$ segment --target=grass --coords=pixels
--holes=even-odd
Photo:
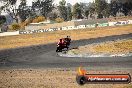
[[[127,39],[129,40],[125,40],[114,42],[101,44],[94,46],[93,45],[93,50],[97,53],[114,53],[112,54],[120,53],[125,54],[123,53],[128,53],[132,52],[132,39]]]
[[[72,40],[76,40],[85,39],[95,38],[109,36],[116,35],[127,34],[132,33],[132,29],[131,31],[132,25],[126,25],[128,26],[124,26],[110,27],[96,28],[88,29],[72,30],[62,31],[48,32],[42,33],[28,34],[22,35],[12,36],[8,36],[0,37],[0,50],[5,49],[14,48],[26,46],[36,45],[41,44],[45,44],[58,42],[59,39],[67,36],[67,35],[71,36]]]
[[[86,54],[125,54],[132,53],[132,39],[125,39],[127,40],[123,40],[111,41],[107,42],[98,44],[93,44],[82,46],[81,46],[77,49],[73,49],[68,52],[68,54],[76,54],[74,53],[79,54],[83,54],[81,55]]]
[[[127,85],[129,86],[121,87],[124,88],[132,88],[132,84]]]

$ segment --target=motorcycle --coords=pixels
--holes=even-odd
[[[69,40],[65,38],[64,39],[64,44],[58,44],[57,47],[56,52],[62,52],[66,47],[66,50],[64,51],[68,51],[71,41],[72,40]]]

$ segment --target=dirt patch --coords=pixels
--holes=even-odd
[[[93,51],[95,51],[95,53],[105,53],[118,54],[123,54],[132,53],[132,39],[127,39],[129,40],[122,40],[113,42],[109,42],[97,45],[93,46]]]
[[[125,39],[123,40],[111,41],[102,43],[92,44],[78,47],[77,49],[73,49],[69,51],[68,51],[67,55],[74,55],[89,56],[96,56],[94,55],[98,56],[96,55],[100,56],[103,55],[101,56],[105,55],[103,56],[107,55],[105,56],[115,56],[113,55],[117,56],[121,55],[123,56],[128,55],[132,53],[132,39]]]
[[[84,88],[131,88],[132,86],[132,84],[87,84],[83,86],[78,85],[76,82],[76,76],[77,72],[75,70],[59,69],[56,70],[56,69],[51,70],[47,69],[48,70],[40,69],[15,69],[13,70],[0,70],[0,87],[3,88],[34,88],[81,88],[79,87]],[[132,73],[132,71],[88,71],[88,73],[107,73],[111,74],[116,73],[114,74],[128,73]]]
[[[132,25],[126,25],[128,26],[124,26],[110,27],[95,28],[89,29],[85,29],[75,30],[61,31],[49,32],[43,33],[29,34],[14,36],[10,36],[0,37],[0,50],[4,49],[15,48],[25,46],[35,45],[44,44],[53,43],[58,42],[59,39],[67,36],[67,35],[71,36],[72,40],[88,39],[93,38],[104,37],[106,36],[119,35],[132,33],[132,29],[131,31]]]

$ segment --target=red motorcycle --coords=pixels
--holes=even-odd
[[[69,38],[62,38],[64,39],[60,39],[60,41],[57,45],[56,53],[57,52],[62,52],[66,47],[66,51],[68,51],[71,41],[71,39]]]

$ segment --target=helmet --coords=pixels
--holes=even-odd
[[[60,39],[60,42],[64,41],[62,40],[64,39]]]
[[[70,36],[67,36],[67,38],[70,38]]]

